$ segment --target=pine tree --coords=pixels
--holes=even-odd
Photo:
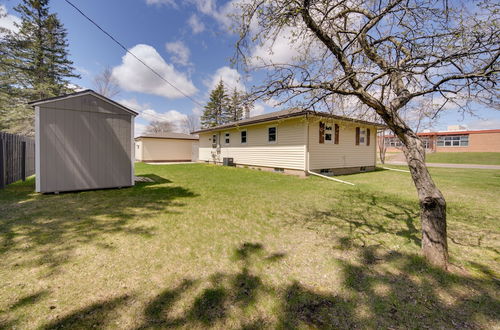
[[[223,81],[221,80],[214,90],[213,89],[210,95],[210,100],[204,108],[204,112],[201,118],[201,124],[203,128],[213,127],[224,124],[228,121],[227,112],[227,108],[228,98],[225,90]]]
[[[241,94],[235,87],[233,91],[231,94],[228,99],[227,113],[227,117],[229,122],[239,121],[245,117],[245,111],[243,94]]]
[[[67,33],[56,14],[49,12],[49,0],[23,0],[13,9],[20,14],[21,22],[18,33],[8,33],[1,42],[1,53],[0,68],[2,72],[0,76],[0,103],[3,96],[7,95],[9,100],[3,107],[6,113],[1,120],[0,126],[8,126],[11,132],[33,132],[33,111],[25,104],[30,101],[64,94],[72,91],[69,81],[70,78],[80,78],[74,71],[73,62],[68,59],[68,52]]]

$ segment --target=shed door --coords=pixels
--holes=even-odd
[[[199,142],[193,142],[192,145],[192,154],[191,161],[196,162],[198,161],[199,157]]]

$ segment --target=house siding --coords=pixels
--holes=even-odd
[[[314,118],[309,121],[309,166],[310,170],[315,170],[335,168],[371,167],[376,165],[376,136],[377,128],[374,126],[370,126],[342,121],[326,119]],[[331,125],[338,124],[340,129],[339,136],[339,144],[330,143],[325,141],[325,143],[319,143],[319,121],[326,122]],[[365,144],[356,145],[356,126],[365,129],[370,128],[370,146],[365,145],[367,138],[365,135]],[[332,138],[334,138],[334,131]]]
[[[160,138],[142,138],[135,142],[139,147],[141,154],[137,159],[144,162],[151,161],[190,161],[192,158],[193,144],[197,144],[197,140],[170,139]]]
[[[200,133],[199,152],[199,161],[222,162],[224,157],[233,157],[235,164],[292,169],[305,170],[306,132],[306,121],[302,118],[296,118],[237,128],[235,128],[213,132]],[[277,126],[277,139],[276,143],[268,143],[268,127]],[[213,134],[217,134],[220,146],[220,154],[213,148],[211,139]],[[247,131],[247,144],[242,144],[240,138],[240,133],[243,129]],[[230,144],[224,144],[224,133],[230,133]]]

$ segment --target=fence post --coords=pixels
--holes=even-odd
[[[5,185],[6,179],[6,159],[5,140],[1,138],[0,138],[0,189],[1,189],[5,188],[6,184]]]
[[[23,141],[21,143],[21,173],[22,181],[26,181],[26,143],[27,142]]]

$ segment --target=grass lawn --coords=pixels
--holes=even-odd
[[[290,329],[301,328],[498,328],[500,323],[500,218],[500,171],[433,168],[431,172],[449,201],[449,241],[453,272],[446,273],[428,266],[419,255],[420,239],[417,196],[407,173],[380,171],[340,177],[358,184],[353,187],[314,177],[304,179],[272,173],[207,165],[153,165],[137,164],[136,174],[152,177],[156,183],[141,183],[132,188],[46,195],[33,193],[34,179],[11,185],[0,193],[0,328],[109,328],[132,329],[178,327],[187,329],[208,327],[249,329],[266,328]]]
[[[500,152],[442,152],[440,153],[430,153],[426,155],[426,162],[431,163],[439,163],[462,164],[471,164],[494,165],[500,165]]]

